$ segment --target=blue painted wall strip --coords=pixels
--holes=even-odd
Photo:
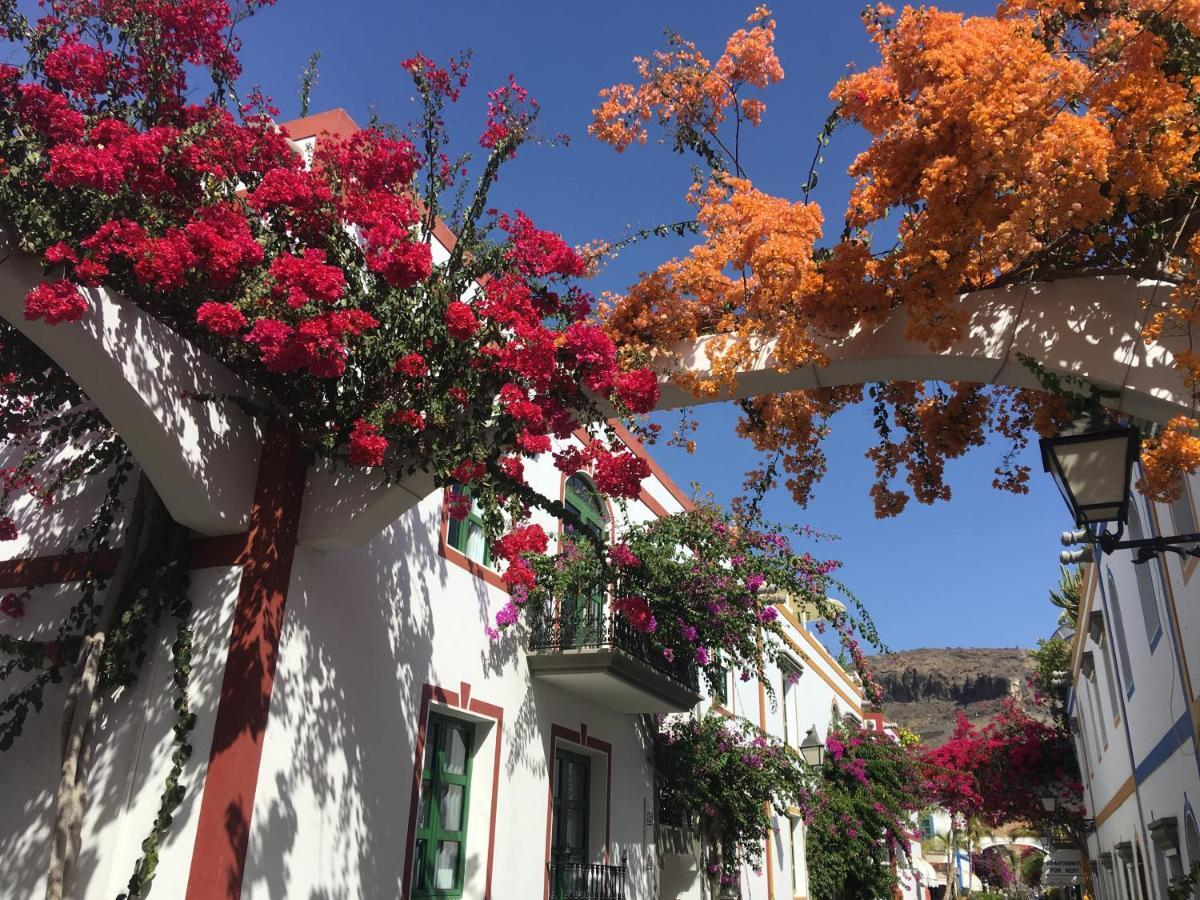
[[[1172,727],[1148,753],[1141,763],[1136,766],[1134,771],[1135,783],[1140,785],[1160,766],[1172,755],[1177,748],[1191,737],[1191,725],[1189,713],[1185,710],[1184,714],[1176,721]]]

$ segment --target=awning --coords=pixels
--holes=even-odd
[[[912,857],[910,860],[912,870],[919,876],[922,883],[927,886],[931,886],[944,883],[944,879],[940,882],[938,874],[932,865],[926,860],[920,857]]]

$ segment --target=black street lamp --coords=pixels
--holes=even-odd
[[[820,767],[823,763],[825,751],[825,747],[816,734],[815,724],[806,733],[805,739],[799,747],[799,751],[806,764],[812,767]]]
[[[1135,563],[1144,563],[1158,553],[1173,552],[1180,555],[1200,557],[1200,533],[1121,541],[1128,517],[1133,466],[1139,458],[1141,434],[1135,426],[1115,424],[1101,414],[1080,419],[1058,436],[1040,440],[1044,469],[1052,475],[1079,530],[1062,534],[1062,543],[1067,546],[1094,542],[1105,555],[1119,549],[1136,549]],[[1091,547],[1060,553],[1061,562],[1068,564],[1091,561]],[[1115,532],[1107,531],[1108,523],[1115,523]],[[1187,550],[1177,545],[1190,545]]]

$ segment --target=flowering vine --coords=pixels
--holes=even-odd
[[[767,337],[775,339],[774,362],[782,370],[824,363],[822,341],[880,325],[903,310],[907,339],[941,351],[962,336],[969,309],[957,299],[963,292],[1080,275],[1118,274],[1157,279],[1172,288],[1170,301],[1142,329],[1145,341],[1188,334],[1200,317],[1200,238],[1196,210],[1200,171],[1200,12],[1194,3],[1051,0],[1005,0],[993,15],[969,16],[928,7],[868,6],[863,21],[880,57],[876,65],[841,79],[829,94],[836,107],[819,140],[823,146],[838,126],[858,126],[870,141],[848,170],[855,180],[840,237],[821,247],[825,214],[808,196],[817,181],[813,169],[798,200],[770,194],[747,177],[741,140],[764,114],[757,92],[784,77],[775,49],[775,23],[761,6],[713,63],[683,37],[671,36],[667,50],[636,60],[637,80],[601,90],[591,133],[620,152],[646,139],[649,126],[661,126],[678,151],[695,151],[705,165],[688,192],[701,238],[687,255],[662,263],[607,305],[605,325],[624,352],[673,364],[671,345],[713,334],[711,373],[675,377],[698,396],[719,396]],[[950,498],[944,465],[995,434],[1013,447],[996,467],[995,486],[1025,493],[1029,472],[1015,457],[1033,433],[1050,436],[1065,423],[1062,399],[1031,391],[970,384],[890,383],[869,389],[880,441],[868,453],[877,470],[872,495],[877,516],[897,515],[912,497],[925,504]],[[857,385],[748,400],[739,430],[785,469],[792,494],[803,503],[826,467],[819,443],[834,412],[865,398]],[[1200,463],[1200,424],[1182,415],[1146,447],[1141,489],[1156,499],[1171,499],[1179,489],[1177,476]],[[1188,350],[1174,357],[1190,385],[1200,382],[1200,356]]]
[[[500,628],[515,624],[523,615],[547,615],[584,597],[609,597],[609,610],[624,620],[669,663],[694,661],[714,688],[728,671],[738,672],[743,681],[755,677],[769,686],[765,668],[784,654],[783,629],[776,604],[787,602],[814,609],[821,619],[831,623],[848,651],[870,697],[879,696],[858,637],[879,645],[873,623],[860,605],[855,616],[828,600],[827,592],[834,587],[845,590],[832,576],[841,563],[794,550],[786,530],[725,511],[714,504],[702,503],[693,509],[627,527],[616,544],[607,548],[578,534],[563,538],[556,553],[547,554],[548,538],[536,525],[511,533],[496,543],[492,554],[511,561],[505,578],[520,586],[495,620]]]
[[[806,843],[810,896],[824,900],[853,900],[892,896],[896,885],[895,859],[907,855],[912,815],[929,802],[922,789],[925,767],[916,744],[843,722],[833,723],[826,739],[826,758],[820,770],[820,780],[815,790],[803,797],[800,810],[808,827]]]
[[[772,814],[783,817],[812,794],[816,778],[795,749],[744,721],[711,714],[699,719],[678,717],[662,723],[654,741],[655,768],[661,783],[660,806],[699,828],[704,844],[702,863],[711,887],[711,896],[718,896],[722,885],[735,884],[743,865],[760,866],[766,837],[770,836]]]

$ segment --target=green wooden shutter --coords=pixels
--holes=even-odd
[[[462,898],[472,757],[474,746],[474,725],[431,713],[427,729],[415,840],[412,850],[414,898]]]

